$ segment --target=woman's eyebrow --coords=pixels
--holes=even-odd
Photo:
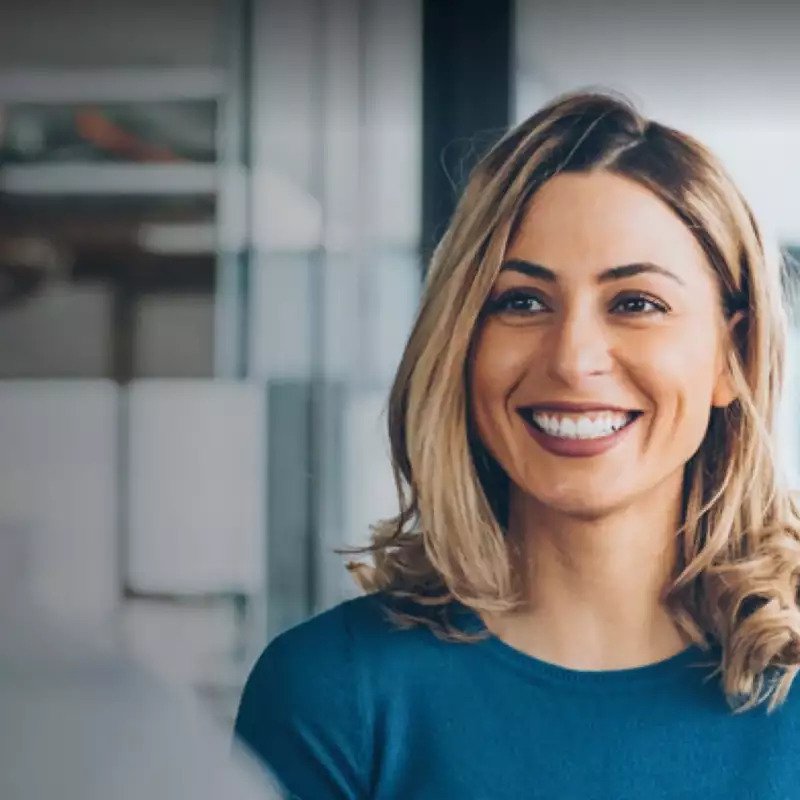
[[[633,276],[644,273],[655,273],[664,275],[672,279],[681,285],[685,286],[684,281],[674,273],[666,268],[650,262],[642,262],[616,266],[603,271],[597,277],[597,283],[603,283]],[[501,271],[512,270],[517,271],[530,277],[553,283],[558,282],[558,276],[554,271],[539,264],[521,259],[510,259],[502,264]]]

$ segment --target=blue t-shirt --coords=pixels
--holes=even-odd
[[[642,667],[608,671],[574,671],[528,656],[492,636],[476,643],[443,641],[426,628],[400,630],[385,618],[383,596],[373,595],[346,602],[277,637],[267,648],[247,681],[236,724],[237,734],[273,769],[292,797],[308,800],[663,800],[786,800],[800,797],[800,690],[793,687],[785,704],[769,715],[765,704],[735,716],[728,707],[717,677],[708,679],[714,654],[693,647],[667,660]]]

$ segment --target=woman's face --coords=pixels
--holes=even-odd
[[[507,252],[502,269],[492,289],[476,339],[470,370],[472,414],[482,441],[518,488],[544,505],[567,514],[597,516],[624,507],[669,483],[679,488],[684,466],[701,444],[713,405],[727,405],[733,398],[724,370],[724,324],[715,278],[699,244],[678,217],[657,196],[635,182],[606,172],[561,174],[545,183],[534,197]]]

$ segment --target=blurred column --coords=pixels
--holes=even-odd
[[[479,159],[505,132],[511,118],[513,91],[512,70],[513,0],[425,0],[423,4],[423,109],[423,152],[424,174],[422,217],[423,221],[422,241],[424,254],[429,256],[444,231],[469,172]]]
[[[255,4],[252,25],[251,137],[252,143],[252,259],[249,300],[248,377],[265,382],[267,395],[269,444],[267,456],[267,624],[272,633],[306,617],[310,606],[310,555],[312,536],[310,464],[310,392],[316,323],[321,312],[315,292],[322,238],[321,172],[322,144],[320,137],[323,115],[320,86],[322,41],[319,3],[305,0],[289,3],[278,0],[265,0]]]
[[[248,173],[251,157],[249,122],[251,93],[252,43],[252,11],[255,0],[231,0],[224,4],[220,18],[225,66],[225,89],[220,103],[217,127],[218,161],[217,252],[214,328],[214,373],[216,377],[241,378],[246,373],[247,351],[247,298],[250,270],[250,177]]]

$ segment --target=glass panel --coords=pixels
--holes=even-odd
[[[269,596],[270,635],[353,593],[355,588],[334,548],[367,541],[369,514],[391,515],[397,500],[384,488],[390,475],[385,433],[376,415],[380,397],[385,399],[418,303],[421,271],[419,261],[421,158],[421,4],[345,0],[334,9],[305,0],[290,4],[269,0],[256,6],[254,33],[261,46],[255,54],[253,125],[253,223],[255,252],[250,295],[250,375],[265,380],[270,387]],[[357,492],[376,501],[366,510],[354,501]],[[363,446],[364,465],[352,461]],[[363,430],[355,418],[363,410]]]

